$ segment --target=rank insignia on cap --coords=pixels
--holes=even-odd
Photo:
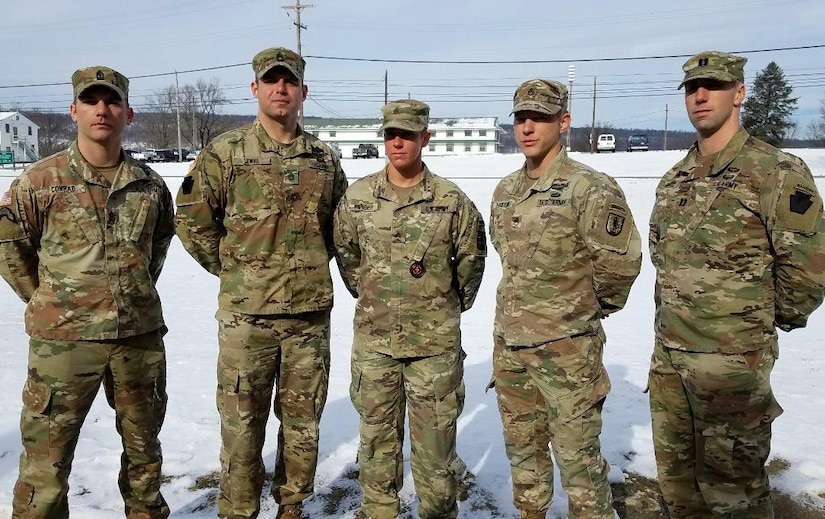
[[[621,234],[625,220],[624,216],[613,212],[609,212],[607,217],[606,226],[606,230],[609,235],[614,236],[618,236]]]
[[[698,61],[698,66],[707,66],[709,61],[708,58],[700,58]]]
[[[96,79],[99,80],[103,80],[105,79],[105,75],[104,74],[101,70],[97,70],[96,75]]]
[[[802,215],[806,213],[813,204],[812,195],[797,189],[794,193],[790,195],[790,210],[794,213]]]
[[[426,269],[422,261],[416,261],[411,264],[410,268],[410,272],[413,277],[417,279],[421,278],[425,273]]]

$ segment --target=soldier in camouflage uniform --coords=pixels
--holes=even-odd
[[[611,385],[602,361],[605,336],[600,320],[623,308],[641,264],[641,241],[621,188],[612,178],[569,158],[561,146],[561,134],[570,129],[566,87],[557,81],[534,79],[521,84],[514,94],[514,132],[526,160],[524,167],[504,178],[495,190],[491,206],[490,235],[502,261],[503,275],[498,287],[494,335],[494,383],[503,424],[506,451],[511,464],[515,505],[525,519],[544,518],[553,494],[553,466],[548,445],[552,447],[569,500],[569,518],[592,519],[613,518],[612,495],[607,479],[609,468],[600,451],[601,408]]]
[[[673,518],[773,518],[773,513],[765,464],[770,449],[771,423],[782,411],[771,391],[770,374],[778,354],[776,327],[788,331],[806,326],[807,317],[822,303],[825,280],[825,235],[823,231],[822,201],[807,166],[799,159],[748,135],[739,122],[740,107],[745,97],[744,74],[745,58],[717,52],[702,52],[683,65],[686,109],[697,132],[697,143],[660,181],[650,222],[650,252],[657,271],[655,295],[655,346],[651,363],[649,383],[654,442],[660,485]]]
[[[183,245],[202,267],[221,279],[218,300],[219,344],[217,405],[222,421],[221,476],[217,515],[222,518],[250,518],[258,516],[265,471],[262,456],[266,425],[274,397],[274,413],[280,421],[272,494],[279,504],[277,518],[296,519],[302,516],[302,501],[312,494],[318,453],[319,425],[327,394],[330,352],[330,311],[333,300],[329,263],[332,256],[332,212],[348,185],[336,154],[317,138],[305,133],[298,123],[298,114],[308,89],[303,83],[305,62],[299,55],[285,48],[269,48],[258,53],[252,61],[255,78],[251,88],[259,107],[255,122],[220,135],[197,156],[177,195],[176,229]]]
[[[429,105],[409,99],[389,103],[382,108],[385,151],[390,163],[382,170],[353,183],[340,203],[335,216],[335,241],[341,274],[356,302],[350,396],[360,415],[359,480],[364,495],[360,515],[369,519],[395,519],[399,513],[398,493],[402,486],[402,450],[405,407],[408,407],[412,449],[411,466],[419,501],[418,516],[422,519],[448,519],[457,517],[457,489],[466,467],[456,453],[456,423],[464,404],[463,359],[459,324],[461,313],[473,305],[482,277],[487,247],[483,219],[470,199],[454,184],[430,172],[420,156],[429,139],[428,125]]]
[[[99,66],[77,70],[72,77],[74,99],[69,111],[77,126],[77,140],[66,150],[39,161],[16,179],[0,200],[0,273],[26,304],[25,325],[30,338],[28,376],[24,386],[21,425],[23,451],[14,492],[12,518],[69,518],[68,479],[80,430],[101,384],[116,417],[115,425],[123,444],[119,484],[127,519],[165,519],[170,511],[160,492],[162,455],[158,436],[166,410],[166,366],[163,336],[166,331],[156,284],[174,233],[172,196],[160,176],[121,151],[122,134],[134,115],[128,103],[128,79],[110,68]]]

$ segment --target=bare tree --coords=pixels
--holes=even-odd
[[[820,101],[819,115],[818,119],[815,119],[810,122],[808,128],[808,137],[816,142],[816,145],[821,146],[825,146],[825,96]]]
[[[146,111],[136,117],[143,131],[146,142],[156,148],[170,148],[177,145],[176,106],[177,101],[175,84],[173,84],[158,90],[154,91],[153,95],[148,99]]]
[[[210,81],[199,79],[195,85],[186,85],[181,90],[181,112],[183,139],[193,147],[199,149],[206,145],[213,138],[228,129],[226,122],[220,116],[221,107],[228,102],[218,79],[213,77]]]
[[[69,143],[75,138],[75,127],[68,113],[64,112],[59,112],[47,111],[40,109],[24,110],[22,113],[39,127],[38,134],[40,156],[45,157],[64,149],[68,147]]]

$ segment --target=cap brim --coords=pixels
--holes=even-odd
[[[513,109],[510,114],[511,115],[521,111],[530,111],[550,115],[555,115],[562,111],[563,107],[556,105],[547,105],[542,103],[538,103],[534,101],[526,101],[514,105]]]
[[[278,67],[284,68],[290,72],[296,79],[303,80],[302,76],[292,67],[283,62],[278,61],[274,63],[261,71],[255,78],[260,79],[270,71]]]
[[[421,127],[420,125],[407,124],[403,121],[390,121],[382,124],[379,130],[383,131],[387,129],[397,129],[414,132],[417,132],[426,130],[426,126]]]
[[[677,90],[682,89],[686,83],[698,79],[710,79],[729,83],[741,81],[741,79],[729,73],[720,71],[714,71],[702,70],[704,71],[699,71],[693,74],[687,74],[677,88]]]
[[[96,80],[86,85],[79,91],[77,93],[75,97],[76,98],[80,97],[83,93],[91,88],[98,86],[105,87],[113,91],[120,96],[121,100],[127,100],[127,95],[123,90],[109,82],[100,80]]]

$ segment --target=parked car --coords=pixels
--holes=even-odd
[[[649,149],[648,136],[643,134],[634,134],[629,137],[627,142],[626,152],[639,151],[648,151]]]
[[[177,152],[170,149],[146,149],[147,156],[146,161],[149,162],[173,162],[177,161]]]
[[[193,151],[189,151],[185,156],[185,160],[188,161],[194,161],[199,153],[199,150],[195,150]]]
[[[596,147],[596,153],[604,151],[615,152],[616,142],[614,134],[599,134]]]
[[[363,144],[363,143],[352,149],[352,159],[365,158],[379,158],[379,153],[378,148],[373,144]]]

